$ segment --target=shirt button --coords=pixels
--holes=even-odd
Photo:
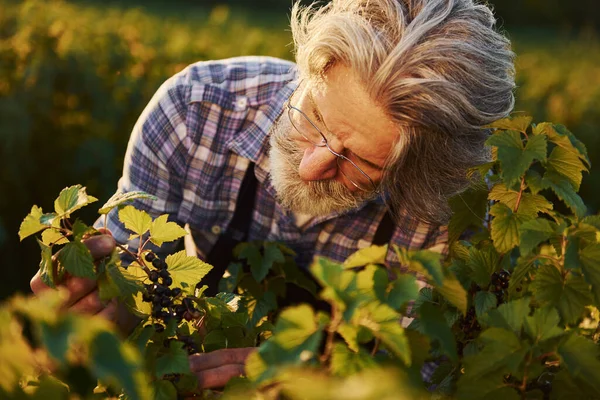
[[[213,226],[212,226],[211,230],[213,234],[218,235],[220,234],[222,230],[220,226],[219,225],[215,225]]]
[[[236,101],[236,107],[239,108],[245,108],[247,105],[247,99],[244,97],[240,98]]]

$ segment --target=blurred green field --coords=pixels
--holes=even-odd
[[[0,283],[0,299],[18,290],[27,290],[29,278],[37,268],[39,249],[34,241],[18,242],[17,231],[20,222],[34,203],[50,210],[57,193],[65,186],[80,183],[88,187],[88,192],[104,201],[115,191],[130,131],[142,109],[155,91],[165,79],[194,61],[257,54],[292,59],[291,37],[288,28],[289,13],[276,13],[217,5],[211,7],[184,3],[175,6],[155,5],[134,8],[108,2],[67,2],[43,0],[0,0],[0,149],[3,165],[0,173],[0,256],[5,264],[5,278]],[[575,34],[548,30],[526,30],[505,28],[512,39],[517,53],[518,85],[516,110],[532,114],[538,122],[546,120],[565,124],[587,145],[593,165],[591,176],[585,176],[581,192],[592,213],[600,209],[600,199],[595,190],[600,182],[600,144],[596,130],[600,125],[600,40],[593,32],[584,30]],[[91,211],[79,216],[89,221],[95,217]]]

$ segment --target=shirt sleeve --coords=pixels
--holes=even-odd
[[[128,145],[124,162],[123,174],[118,183],[118,192],[142,191],[156,196],[157,200],[136,199],[131,204],[138,209],[146,211],[154,218],[163,214],[168,214],[171,221],[183,224],[177,216],[182,200],[182,189],[189,158],[190,140],[188,136],[186,123],[189,86],[186,82],[185,70],[168,80],[160,87],[142,113],[134,127]],[[110,230],[118,243],[128,245],[130,249],[137,250],[139,245],[138,240],[128,240],[131,234],[118,219],[118,209],[113,209],[106,217],[102,216],[95,223],[96,228],[104,226]],[[157,252],[164,254],[173,252],[178,245],[175,241],[163,245],[160,249],[154,248]]]

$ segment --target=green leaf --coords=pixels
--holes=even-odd
[[[216,329],[211,331],[204,337],[203,344],[203,352],[209,352],[214,351],[220,349],[227,348],[227,339],[223,330],[221,329]]]
[[[519,115],[505,118],[498,120],[486,126],[488,128],[494,128],[504,130],[510,130],[517,131],[525,133],[531,122],[533,118],[531,116],[523,115]]]
[[[88,248],[82,242],[70,242],[63,247],[58,254],[57,257],[59,264],[63,267],[70,273],[75,276],[80,277],[95,278],[96,274],[92,256],[91,255]]]
[[[498,147],[497,156],[502,169],[501,174],[508,187],[512,187],[517,184],[530,166],[534,160],[546,160],[546,136],[534,136],[529,139],[526,146],[524,148],[520,132],[510,131],[499,131],[493,134],[486,142],[487,145]]]
[[[246,300],[246,306],[250,317],[249,321],[252,326],[256,325],[262,318],[266,316],[272,311],[277,310],[277,302],[275,294],[272,292],[264,292],[261,298],[251,297]]]
[[[558,353],[567,369],[571,375],[582,380],[593,387],[600,394],[600,370],[599,349],[597,344],[573,333],[568,340],[558,347]]]
[[[547,135],[550,141],[557,145],[565,150],[576,153],[583,162],[590,166],[590,162],[585,145],[580,141],[565,127],[559,124],[545,123],[540,123],[534,129],[534,133],[538,134],[543,133]]]
[[[372,245],[372,246],[358,250],[347,258],[343,264],[345,268],[353,268],[358,267],[365,266],[369,264],[385,264],[385,258],[387,253],[388,247],[387,245],[380,246]]]
[[[19,233],[19,237],[21,241],[25,238],[34,234],[44,229],[48,228],[52,224],[45,224],[40,221],[43,214],[41,208],[34,205],[31,210],[29,214],[24,219],[20,226]]]
[[[439,308],[431,303],[426,303],[419,308],[420,322],[423,332],[430,337],[439,341],[442,350],[452,361],[457,362],[458,360],[458,356],[455,338],[442,313]]]
[[[537,301],[557,307],[562,319],[567,323],[575,322],[583,313],[586,305],[591,304],[592,300],[587,283],[580,277],[569,274],[566,280],[556,268],[552,266],[544,266],[539,268],[531,286]]]
[[[532,194],[524,192],[522,193],[519,205],[518,212],[520,214],[532,217],[536,217],[540,212],[547,213],[553,209],[553,205],[547,199],[540,195]],[[488,196],[489,200],[494,200],[502,203],[512,210],[514,210],[519,197],[519,192],[513,190],[509,190],[504,183],[498,183],[493,187]]]
[[[62,363],[66,363],[68,350],[71,348],[73,337],[78,333],[72,319],[63,319],[58,321],[54,324],[50,324],[42,322],[39,324],[41,340],[45,349],[47,350],[49,355]]]
[[[381,304],[376,302],[373,302],[366,305],[362,310],[363,312],[360,317],[358,323],[372,332],[374,336],[380,339],[382,343],[386,347],[408,366],[411,366],[411,353],[409,344],[406,336],[400,323],[401,315],[385,304]]]
[[[419,288],[416,281],[415,275],[403,274],[391,283],[389,292],[387,296],[387,304],[396,310],[400,310],[401,307],[408,302],[417,299],[419,292]]]
[[[47,229],[42,232],[42,241],[46,246],[60,245],[68,243],[69,241],[60,231],[53,229]]]
[[[339,324],[336,332],[340,334],[345,341],[347,345],[352,351],[357,352],[359,351],[358,338],[358,327],[344,322]]]
[[[530,190],[533,195],[537,194],[544,189],[542,182],[542,177],[539,172],[531,169],[526,172],[525,182],[527,186]]]
[[[488,203],[487,199],[488,193],[487,187],[481,186],[470,188],[464,192],[453,197],[449,200],[449,204],[452,210],[452,215],[449,222],[448,229],[448,239],[449,243],[454,243],[467,228],[472,227],[482,227],[485,219]]]
[[[558,146],[552,151],[547,161],[546,168],[548,170],[559,174],[567,179],[573,186],[576,191],[578,191],[582,180],[582,171],[587,171],[587,168],[583,164],[576,152],[570,151]]]
[[[499,256],[497,251],[491,246],[487,246],[479,250],[473,246],[469,250],[470,257],[467,264],[472,271],[471,278],[475,283],[481,287],[486,287],[490,282],[491,276],[497,269],[499,262]]]
[[[345,318],[347,322],[362,299],[361,293],[359,293],[357,286],[357,274],[350,270],[345,269],[343,266],[325,258],[317,257],[311,266],[310,270],[315,279],[324,287],[321,293],[321,298],[336,305],[340,311],[345,312]]]
[[[546,172],[542,181],[544,188],[548,188],[552,190],[560,200],[562,200],[573,212],[578,218],[582,218],[588,210],[581,198],[576,192],[572,184],[567,180],[549,172]]]
[[[361,372],[366,369],[376,367],[377,364],[371,355],[363,349],[361,347],[358,352],[351,351],[342,343],[339,342],[334,344],[333,350],[331,356],[330,370],[334,376],[347,377]]]
[[[55,289],[54,278],[54,265],[52,259],[52,251],[51,247],[47,246],[42,242],[38,240],[38,243],[41,249],[41,260],[39,265],[40,269],[40,276],[43,282],[48,286]]]
[[[55,212],[57,213],[58,217],[67,216],[79,209],[98,200],[97,198],[87,195],[86,188],[79,185],[73,185],[75,186],[68,187],[62,190],[54,203]]]
[[[167,351],[156,359],[156,367],[155,372],[157,379],[167,374],[187,374],[191,373],[189,363],[187,351],[183,348],[183,343],[176,341],[171,341]]]
[[[517,259],[517,264],[510,277],[509,286],[509,292],[512,294],[517,293],[516,289],[521,287],[523,280],[528,277],[533,270],[536,265],[536,261],[535,256],[530,256],[528,257],[521,257]]]
[[[137,199],[144,199],[157,200],[157,197],[141,191],[134,191],[130,192],[122,193],[117,192],[98,210],[99,214],[106,214],[114,208],[119,206],[129,201]]]
[[[152,222],[152,218],[149,214],[142,210],[138,210],[132,206],[127,206],[118,211],[119,220],[124,224],[126,228],[132,231],[136,234],[140,236],[144,235],[150,228]]]
[[[186,294],[193,295],[196,284],[201,281],[204,276],[212,269],[211,265],[194,256],[187,256],[186,251],[182,250],[174,254],[167,256],[165,260],[173,282],[172,287],[180,287]]]
[[[486,291],[480,291],[475,294],[474,301],[474,305],[477,318],[480,319],[484,315],[490,310],[496,307],[497,303],[497,299],[494,294]]]
[[[466,291],[460,282],[453,276],[447,276],[444,281],[442,286],[437,286],[437,291],[448,301],[458,309],[461,313],[465,314],[467,309],[468,300]]]
[[[264,244],[264,254],[261,258],[260,263],[252,263],[250,268],[252,275],[257,282],[262,282],[265,278],[273,266],[274,263],[283,263],[285,259],[283,254],[276,243],[270,243],[268,242]]]
[[[230,263],[227,268],[227,272],[219,282],[219,291],[233,293],[238,286],[243,274],[242,264],[238,263]]]
[[[526,318],[524,326],[525,328],[525,332],[536,342],[540,342],[557,337],[563,334],[564,330],[559,327],[560,318],[556,309],[549,307],[541,307],[543,308],[536,309],[533,316]]]
[[[144,394],[144,390],[147,384],[145,380],[140,357],[131,344],[123,343],[115,334],[103,331],[96,335],[91,344],[90,349],[90,353],[89,366],[97,377],[104,381],[112,383],[113,388],[122,388],[130,399],[140,399],[147,398]]]
[[[143,287],[141,281],[135,276],[131,274],[126,270],[122,268],[118,253],[115,251],[110,259],[105,265],[104,271],[98,279],[99,293],[101,301],[107,301],[115,297],[124,298],[135,294],[141,291]]]
[[[303,304],[302,305],[286,308],[280,315],[276,323],[273,337],[270,340],[280,345],[284,349],[291,349],[302,345],[312,335],[321,328],[316,324],[314,312],[310,306]]]
[[[153,382],[154,390],[154,400],[173,400],[177,399],[177,391],[174,385],[171,381],[165,380],[157,380]]]
[[[521,240],[520,247],[522,255],[527,255],[537,248],[539,244],[549,239],[558,232],[556,232],[558,226],[557,224],[542,218],[538,218],[533,220],[527,221],[519,227],[519,233]]]
[[[511,330],[519,335],[526,316],[529,314],[529,308],[530,298],[526,297],[503,304],[496,309],[489,311],[485,320],[490,326]]]
[[[394,249],[399,259],[401,264],[407,266],[409,270],[413,271],[426,276],[428,280],[433,281],[438,285],[442,285],[444,276],[441,264],[441,254],[427,250],[416,250],[418,251],[407,250],[394,245]]]
[[[499,253],[506,253],[519,244],[519,226],[532,218],[518,213],[513,213],[513,211],[505,205],[501,203],[497,203],[491,207],[490,212],[495,218],[492,220],[491,227],[491,234],[494,245]]]
[[[151,242],[160,247],[164,242],[170,242],[179,239],[187,234],[187,232],[175,222],[168,222],[168,215],[164,214],[155,219],[152,223],[150,227],[150,238]]]
[[[586,281],[592,286],[592,292],[597,306],[600,305],[600,244],[596,243],[593,243],[580,250],[579,257],[581,264],[581,268]]]

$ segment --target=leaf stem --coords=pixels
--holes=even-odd
[[[371,356],[375,356],[375,355],[379,349],[380,343],[380,339],[378,338],[375,339],[375,344],[371,352]]]
[[[333,345],[334,335],[341,322],[341,319],[336,305],[332,303],[332,319],[328,329],[328,334],[327,336],[325,350],[323,354],[320,358],[321,363],[326,363],[329,359],[331,355],[333,349]]]
[[[139,256],[132,252],[124,246],[118,243],[117,242],[116,246],[131,256],[137,261],[147,274],[150,274],[150,269],[142,262],[143,263],[139,263],[139,262],[141,258]]]
[[[521,199],[522,201],[522,196],[526,187],[525,182],[525,176],[524,174],[521,180],[520,188],[513,212],[515,213],[517,212],[520,205]]]
[[[547,352],[537,357],[536,360],[540,360],[540,361],[546,358],[548,358],[556,355],[556,353],[554,352]]]
[[[526,394],[527,384],[529,369],[533,356],[532,352],[528,352],[527,359],[525,363],[523,377],[519,390],[521,391],[521,396],[522,400],[524,400],[527,398]]]

